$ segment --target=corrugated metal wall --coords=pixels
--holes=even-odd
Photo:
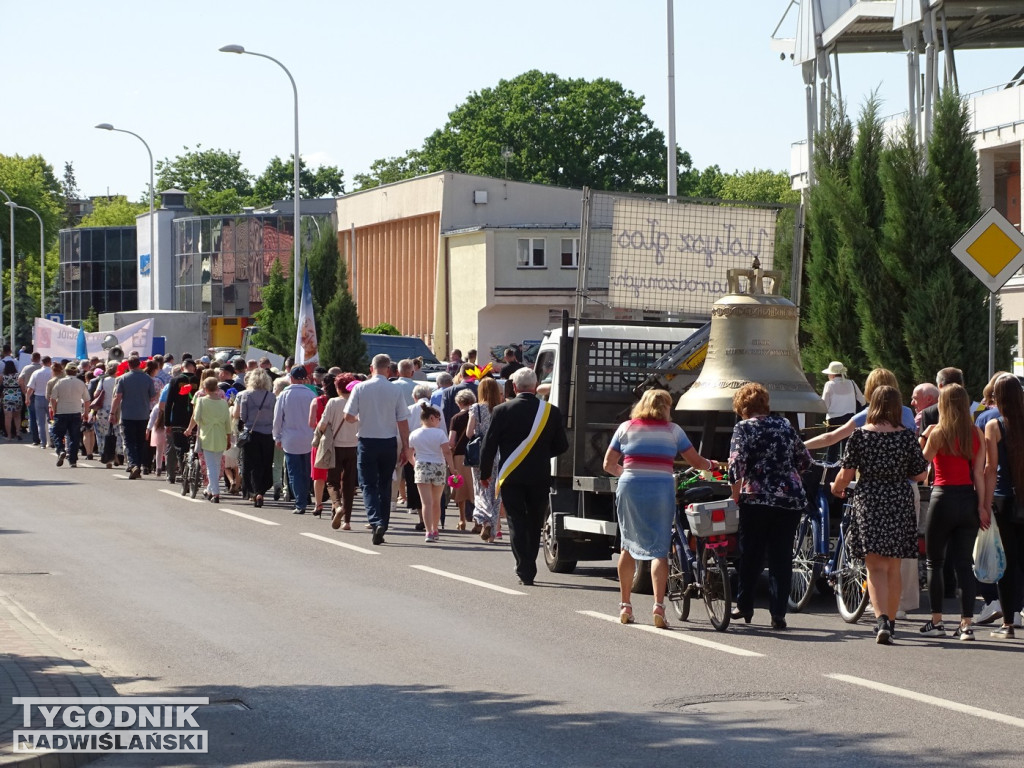
[[[355,261],[354,269],[349,247],[350,231],[339,231],[339,247],[349,263],[349,282],[357,301],[359,317],[363,327],[371,327],[383,322],[391,323],[405,335],[419,336],[429,345],[433,343],[434,327],[435,282],[439,243],[439,213],[432,213],[355,229]],[[355,286],[352,281],[354,271]]]

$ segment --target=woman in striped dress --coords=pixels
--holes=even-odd
[[[621,539],[618,572],[621,596],[619,621],[631,624],[634,620],[630,600],[636,560],[650,560],[654,597],[653,622],[656,627],[667,628],[663,603],[667,585],[669,548],[676,503],[673,464],[676,455],[680,453],[687,462],[701,470],[710,470],[715,463],[697,453],[681,427],[671,421],[672,396],[664,390],[647,390],[632,410],[630,420],[621,424],[615,432],[604,459],[604,470],[619,478],[616,493],[617,515]]]

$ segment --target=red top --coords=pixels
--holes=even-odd
[[[965,459],[961,456],[942,453],[937,453],[933,460],[934,472],[934,486],[954,486],[973,485],[973,479],[971,473],[972,462]],[[976,428],[973,433],[972,446],[972,460],[981,446]]]

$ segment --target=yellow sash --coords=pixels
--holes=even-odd
[[[530,431],[525,439],[510,455],[501,468],[499,475],[498,483],[499,489],[514,469],[516,469],[535,444],[546,424],[551,408],[549,404],[542,400],[538,400],[538,409]]]

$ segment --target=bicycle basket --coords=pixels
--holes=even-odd
[[[739,524],[739,512],[738,505],[731,499],[717,501],[691,504],[684,508],[691,532],[698,537],[737,533]]]

